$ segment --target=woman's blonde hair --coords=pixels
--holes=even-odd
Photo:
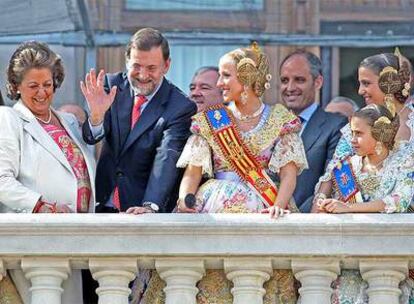
[[[236,49],[226,54],[225,56],[228,56],[235,62],[237,71],[237,76],[239,81],[242,85],[247,86],[253,89],[257,96],[261,97],[264,93],[270,86],[271,75],[269,73],[269,62],[267,56],[262,52],[257,43],[253,43],[251,47],[246,48],[242,48]]]

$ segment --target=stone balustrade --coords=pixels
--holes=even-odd
[[[267,215],[255,214],[148,214],[137,216],[122,214],[73,214],[69,215],[29,214],[0,214],[0,278],[10,269],[21,269],[31,284],[30,294],[33,304],[57,304],[61,302],[62,282],[70,276],[72,270],[89,268],[93,276],[99,283],[97,291],[100,304],[128,304],[129,284],[139,269],[156,269],[165,283],[166,304],[196,304],[197,284],[207,269],[224,269],[228,279],[233,282],[232,294],[236,304],[260,304],[264,293],[263,283],[268,280],[273,269],[292,269],[295,276],[301,283],[300,292],[303,304],[330,303],[331,283],[340,273],[341,269],[359,269],[363,277],[369,284],[368,292],[371,304],[397,304],[400,293],[397,285],[405,279],[414,260],[414,216],[407,214],[384,215],[380,214],[338,215],[314,214],[293,214],[278,220],[270,220]]]

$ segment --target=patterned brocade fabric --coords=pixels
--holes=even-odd
[[[223,270],[207,270],[205,275],[197,284],[199,291],[196,297],[197,304],[233,304],[233,298],[231,291],[233,287],[233,283],[227,279]],[[288,270],[274,270],[273,274],[269,280],[264,285],[266,292],[263,299],[263,304],[295,304],[297,301],[297,296],[294,278],[292,272]],[[135,298],[130,301],[130,304],[165,304],[165,294],[163,290],[166,286],[164,282],[154,270],[149,282],[148,287],[143,295],[140,299]],[[133,289],[133,294],[137,291]]]
[[[197,304],[211,304],[215,303],[228,304],[233,304],[233,298],[230,291],[233,286],[232,282],[227,279],[225,273],[221,270],[207,270],[205,275],[197,285],[199,289],[199,293],[197,295]]]
[[[297,299],[296,282],[293,275],[292,271],[288,270],[274,270],[273,274],[269,281],[265,282],[264,286],[266,293],[263,300],[263,304],[293,304],[297,303]]]
[[[368,296],[366,292],[368,285],[361,277],[359,271],[355,270],[343,270],[338,278],[332,283],[333,293],[331,299],[331,304],[368,304]]]
[[[7,274],[0,282],[0,304],[23,304],[23,302],[13,282],[9,276]]]

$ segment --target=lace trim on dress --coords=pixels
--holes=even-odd
[[[198,135],[193,134],[189,138],[177,163],[177,168],[184,168],[190,165],[202,167],[202,174],[205,174],[209,177],[214,177],[213,172],[212,157],[210,148],[208,143],[205,139]]]
[[[292,133],[281,136],[275,147],[271,158],[269,162],[269,170],[275,173],[279,173],[280,169],[281,168],[290,162],[294,162],[298,169],[298,176],[303,170],[308,168],[308,165],[304,148],[303,144],[300,137],[297,133]]]

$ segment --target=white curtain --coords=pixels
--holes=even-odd
[[[190,82],[195,71],[202,66],[218,66],[218,62],[221,56],[234,49],[240,47],[239,45],[215,46],[199,46],[171,45],[171,58],[172,60],[170,70],[166,77],[182,90],[188,94]]]
[[[201,10],[205,9],[210,10],[259,10],[263,9],[263,0],[159,0],[155,1],[141,0],[126,0],[126,8],[129,9],[154,10],[180,10],[184,9],[191,10]]]

